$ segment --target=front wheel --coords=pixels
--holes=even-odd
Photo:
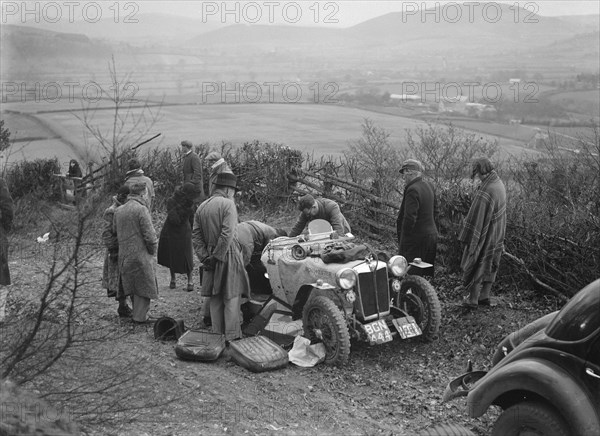
[[[422,338],[427,341],[431,341],[437,338],[438,333],[441,322],[441,306],[436,293],[432,285],[423,277],[407,275],[402,279],[400,289],[392,298],[392,305],[396,306],[413,317],[421,329],[423,334]]]
[[[325,363],[329,364],[340,365],[347,363],[350,351],[350,337],[347,325],[341,312],[334,302],[328,298],[323,296],[316,296],[307,302],[303,310],[303,327],[306,335],[311,341],[311,343],[322,342],[325,346],[326,352]]]
[[[551,407],[539,402],[522,402],[514,405],[506,409],[500,416],[495,423],[492,432],[492,436],[521,436],[538,435],[569,436],[570,432],[562,417]]]

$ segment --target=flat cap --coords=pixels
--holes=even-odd
[[[409,159],[405,161],[404,161],[401,168],[400,167],[399,173],[404,173],[404,171],[409,170],[422,172],[423,171],[423,167],[420,161],[413,159]]]

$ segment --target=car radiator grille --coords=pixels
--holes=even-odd
[[[363,272],[358,275],[358,291],[359,297],[357,300],[358,306],[358,311],[366,321],[371,317],[375,319],[378,313],[376,295],[377,295],[379,306],[379,313],[385,315],[389,313],[390,307],[390,303],[387,272],[386,267],[378,269],[375,273],[376,280],[374,281],[372,272]]]

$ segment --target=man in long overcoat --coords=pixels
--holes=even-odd
[[[233,199],[237,180],[233,174],[223,173],[218,175],[213,195],[199,206],[195,214],[192,235],[193,243],[196,254],[204,266],[204,270],[202,286],[202,296],[210,297],[210,312],[213,331],[225,334],[226,340],[232,340],[241,337],[240,298],[242,294],[249,295],[249,282],[246,273],[240,248],[234,239],[238,218],[236,207]]]
[[[10,272],[8,262],[8,244],[7,233],[11,230],[14,216],[14,204],[6,183],[4,179],[0,177],[0,323],[4,323],[6,309],[5,308],[8,291],[7,286],[11,284]]]
[[[290,238],[300,235],[304,230],[307,224],[314,219],[324,219],[330,223],[334,231],[341,235],[352,232],[350,226],[340,209],[339,205],[335,201],[324,198],[319,198],[315,199],[312,195],[306,194],[299,199],[298,208],[301,213],[296,223],[289,233]]]
[[[125,296],[132,295],[133,309],[132,318],[134,322],[142,323],[148,321],[148,313],[151,299],[158,299],[158,287],[156,277],[156,265],[155,256],[158,244],[155,230],[153,226],[150,213],[144,202],[143,196],[146,186],[143,182],[130,186],[130,194],[126,203],[122,206],[116,209],[114,216],[114,225],[116,230],[119,247],[118,258],[120,275]]]
[[[438,235],[434,217],[437,213],[437,202],[433,185],[422,177],[423,168],[420,161],[409,159],[403,163],[400,172],[405,182],[404,194],[397,220],[397,231],[399,254],[405,257],[410,262],[417,258],[434,265],[435,261]],[[416,268],[410,271],[414,275],[434,275],[434,267],[422,269]]]
[[[468,299],[463,302],[464,307],[475,308],[479,305],[490,305],[490,295],[491,287],[496,277],[504,247],[504,241],[506,225],[506,191],[503,183],[495,171],[491,162],[486,158],[479,158],[474,161],[472,174],[473,178],[477,175],[481,183],[475,193],[471,207],[464,221],[458,239],[465,245],[460,267],[463,271],[463,284],[469,293]]]
[[[193,146],[190,141],[184,140],[181,144],[183,155],[183,163],[182,167],[184,184],[187,183],[192,183],[195,191],[194,201],[197,206],[205,197],[203,182],[203,172],[201,158],[192,150]]]

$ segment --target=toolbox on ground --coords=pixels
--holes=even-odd
[[[182,335],[178,340],[175,350],[176,356],[183,360],[202,361],[212,361],[217,360],[225,348],[225,336],[219,333],[214,333],[204,330],[189,330]]]
[[[267,337],[263,336],[254,336],[234,341],[229,344],[229,354],[234,361],[245,368],[253,372],[260,372],[278,369],[287,366],[288,362],[288,352]]]

